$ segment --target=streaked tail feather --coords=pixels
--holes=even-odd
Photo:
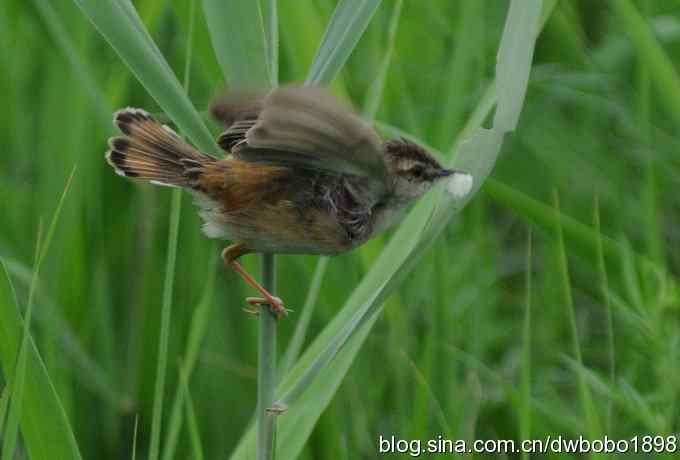
[[[114,123],[125,136],[109,138],[109,150],[106,154],[107,161],[119,175],[127,177],[145,180],[158,185],[187,187],[194,188],[205,165],[216,161],[213,157],[203,154],[192,147],[178,136],[172,129],[160,123],[143,109],[126,108],[114,113]]]

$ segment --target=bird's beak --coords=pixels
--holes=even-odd
[[[458,170],[452,169],[442,169],[435,171],[433,174],[433,178],[437,179],[451,176],[451,175],[463,172]]]

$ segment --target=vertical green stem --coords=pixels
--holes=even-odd
[[[181,210],[181,189],[174,189],[172,195],[172,204],[170,216],[170,224],[168,240],[168,250],[166,264],[160,327],[156,376],[152,414],[151,435],[149,453],[149,460],[155,460],[159,459],[160,436],[167,364],[171,318],[177,248]]]
[[[269,309],[263,308],[259,316],[258,371],[257,410],[257,460],[271,460],[275,458],[275,435],[276,413],[270,410],[274,404],[277,381],[277,320],[275,316]],[[264,28],[265,45],[269,82],[272,87],[276,87],[278,83],[278,25],[277,0],[264,0],[266,21]],[[262,254],[262,283],[265,289],[274,295],[276,287],[276,263],[274,254]]]
[[[259,339],[257,413],[258,443],[257,448],[257,460],[270,460],[274,458],[274,441],[276,414],[267,410],[273,406],[275,397],[277,373],[276,345],[277,339],[277,319],[268,309],[264,308],[259,316]],[[270,293],[274,294],[276,282],[276,266],[274,254],[263,254],[262,259],[262,284]]]

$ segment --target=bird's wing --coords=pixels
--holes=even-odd
[[[210,108],[210,112],[213,117],[224,124],[226,130],[218,139],[218,143],[226,152],[231,152],[233,146],[245,140],[245,136],[248,130],[253,127],[263,107],[263,101],[267,93],[259,92],[237,92],[233,91],[224,94],[211,102]]]
[[[228,115],[231,125],[220,138],[220,144],[230,149],[234,157],[246,161],[276,165],[322,170],[335,173],[358,176],[370,183],[373,190],[380,192],[386,191],[388,173],[384,158],[381,139],[372,128],[322,88],[314,87],[286,87],[277,89],[242,106],[258,107],[257,113],[251,110],[247,115],[242,109],[239,116]]]

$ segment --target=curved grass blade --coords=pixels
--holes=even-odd
[[[306,84],[329,84],[344,65],[360,39],[379,5],[381,0],[341,0],[338,4],[331,19],[315,57],[306,80]]]
[[[493,125],[495,129],[504,133],[515,130],[518,121],[529,80],[529,73],[524,70],[532,65],[533,54],[533,47],[527,48],[525,44],[525,39],[535,41],[539,32],[539,22],[541,18],[541,8],[527,8],[521,2],[511,1],[508,16],[510,20],[506,21],[496,66],[498,103]]]

